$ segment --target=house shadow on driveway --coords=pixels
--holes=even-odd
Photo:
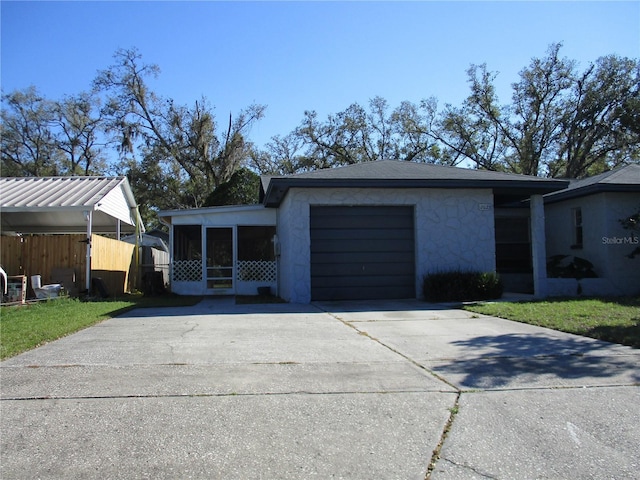
[[[640,350],[587,338],[561,334],[552,336],[544,334],[520,334],[512,334],[480,336],[449,342],[461,351],[456,359],[448,361],[437,361],[429,367],[452,383],[463,389],[497,389],[588,386],[640,385]]]

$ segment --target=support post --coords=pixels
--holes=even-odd
[[[133,210],[135,222],[135,238],[134,257],[135,265],[133,282],[131,282],[130,290],[132,291],[141,287],[140,282],[140,272],[141,268],[140,261],[140,241],[141,237],[140,218],[139,210],[137,205],[131,210]]]
[[[87,223],[87,237],[86,244],[87,242],[86,256],[85,285],[88,295],[91,289],[91,258],[92,254],[91,249],[92,227],[92,223],[93,211],[89,210],[83,212]]]
[[[531,195],[530,200],[531,236],[534,295],[537,298],[543,298],[547,296],[546,246],[544,203],[542,195]]]

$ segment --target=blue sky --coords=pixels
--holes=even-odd
[[[470,64],[487,63],[490,70],[499,72],[498,85],[502,101],[508,101],[509,85],[517,79],[517,73],[535,57],[543,56],[551,42],[564,42],[563,54],[585,66],[601,55],[612,54],[640,58],[640,1],[559,1],[337,2],[170,2],[160,1],[60,2],[0,1],[1,29],[1,80],[4,93],[34,84],[44,95],[54,98],[88,89],[97,71],[111,65],[113,53],[119,48],[137,47],[146,62],[159,65],[162,75],[151,86],[158,93],[182,103],[191,103],[204,95],[211,101],[220,121],[254,102],[268,105],[265,118],[251,131],[251,139],[261,146],[274,134],[286,135],[301,122],[304,110],[316,110],[321,118],[345,109],[353,102],[365,104],[376,95],[386,98],[392,108],[404,100],[416,102],[434,95],[441,103],[459,104],[468,93],[466,70]]]

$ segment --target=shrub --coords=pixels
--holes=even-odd
[[[594,270],[594,265],[587,260],[577,256],[561,255],[553,255],[547,261],[547,267],[548,277],[553,278],[575,278],[579,280],[583,278],[596,278],[597,276]],[[573,260],[569,261],[570,257]]]
[[[453,271],[431,273],[424,277],[423,288],[424,297],[427,301],[434,302],[465,301],[486,300],[500,298],[503,292],[503,287],[502,282],[498,274],[494,272]]]

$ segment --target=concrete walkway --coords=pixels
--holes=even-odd
[[[320,303],[315,305],[274,305],[236,306],[228,299],[208,299],[191,308],[136,310],[1,363],[0,479],[52,478],[281,479],[333,478],[356,479],[424,479],[433,461],[432,479],[638,478],[640,451],[640,351],[545,329],[413,301]]]

